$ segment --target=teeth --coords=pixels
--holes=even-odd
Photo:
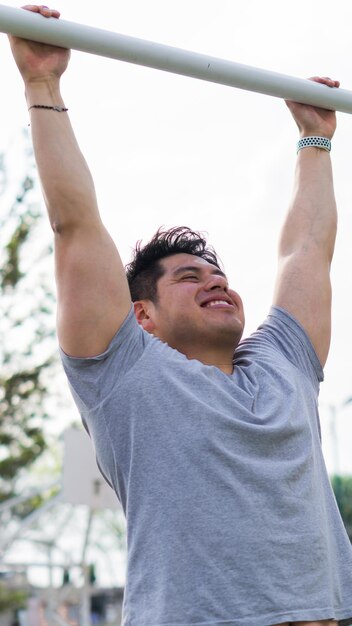
[[[231,306],[227,301],[219,300],[213,300],[215,301],[211,301],[206,304],[206,307],[209,307],[217,305],[222,305]]]

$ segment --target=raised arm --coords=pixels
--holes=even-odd
[[[325,364],[330,344],[331,326],[331,300],[330,269],[335,243],[337,219],[330,154],[325,149],[314,147],[305,147],[298,152],[293,196],[280,237],[278,273],[273,303],[291,312],[303,326],[310,337],[322,365]],[[336,116],[334,112],[291,102],[286,102],[297,124],[301,138],[315,136],[332,138],[336,127]],[[313,78],[331,88],[339,87],[339,83],[327,78]]]
[[[70,54],[67,50],[10,37],[10,43],[15,60],[24,80],[26,97],[30,113],[34,152],[50,222],[55,235],[55,253],[58,300],[58,331],[60,344],[66,353],[76,356],[91,356],[103,352],[126,316],[130,306],[129,290],[123,266],[116,248],[100,219],[94,186],[88,167],[77,144],[67,112],[33,107],[39,105],[65,107],[60,91],[60,78],[67,66]],[[59,18],[59,13],[43,7],[29,5],[25,8],[38,12],[49,19]]]

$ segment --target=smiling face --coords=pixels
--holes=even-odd
[[[238,294],[229,288],[226,277],[220,269],[201,258],[190,254],[180,253],[165,258],[160,261],[165,273],[158,279],[157,290],[158,297],[156,302],[145,301],[143,316],[137,302],[136,311],[137,319],[145,329],[188,356],[205,349],[222,351],[226,349],[231,354],[241,338],[244,326],[243,304]]]

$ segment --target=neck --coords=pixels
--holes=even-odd
[[[200,346],[187,346],[183,349],[179,346],[175,346],[178,351],[183,353],[188,359],[195,359],[206,365],[208,365],[216,367],[226,374],[231,374],[233,371],[233,359],[234,351],[236,346],[222,350],[220,350],[218,346],[215,348]]]

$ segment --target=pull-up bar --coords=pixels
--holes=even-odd
[[[195,78],[281,98],[294,100],[303,103],[352,114],[352,92],[342,89],[335,89],[310,81],[213,57],[96,28],[60,19],[47,18],[32,12],[0,5],[0,32],[11,34],[31,40],[77,50]]]

